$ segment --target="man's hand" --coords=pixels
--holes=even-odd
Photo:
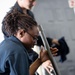
[[[50,74],[50,73],[53,69],[52,65],[50,60],[48,60],[42,63],[43,69],[44,67],[49,74]]]
[[[53,48],[51,47],[50,49],[54,57],[55,55],[56,57],[58,49],[57,48]]]
[[[50,60],[49,59],[48,51],[43,48],[45,47],[41,46],[40,55],[40,59],[42,63],[46,61],[46,60]]]

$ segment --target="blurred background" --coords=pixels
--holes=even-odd
[[[69,1],[73,1],[71,0],[36,0],[37,2],[36,6],[32,9],[34,10],[32,10],[35,16],[35,18],[38,23],[38,24],[42,25],[44,31],[46,36],[49,37],[58,39],[62,37],[63,36],[64,36],[67,43],[70,49],[70,52],[67,56],[67,60],[63,62],[64,63],[59,62],[59,58],[61,57],[55,57],[57,63],[60,71],[61,73],[61,75],[75,75],[75,14],[74,10],[75,8],[70,6]],[[0,42],[4,39],[1,29],[1,24],[2,20],[6,13],[10,8],[12,6],[13,6],[16,0],[11,0],[13,1],[8,0],[2,1],[4,0],[1,0],[0,5]]]

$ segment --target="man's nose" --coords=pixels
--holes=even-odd
[[[35,1],[32,3],[34,7],[36,5],[36,1]]]

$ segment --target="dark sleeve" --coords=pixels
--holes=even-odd
[[[33,50],[34,58],[33,56],[33,61],[34,61],[38,58],[38,54],[34,51]]]
[[[11,75],[29,75],[29,65],[28,61],[27,54],[26,55],[23,53],[15,53],[17,54],[13,54],[7,58],[7,60],[9,63],[10,67],[10,71]]]
[[[60,56],[60,57],[59,61],[62,62],[63,62],[67,59],[66,55],[70,52],[69,47],[64,37],[61,37],[58,41],[60,45],[54,44],[54,48],[55,47],[58,49],[57,54],[56,56]]]
[[[65,37],[61,37],[58,41],[60,45],[58,49],[60,50],[58,51],[60,55],[61,58],[60,61],[63,62],[67,59],[66,55],[69,54],[70,50],[69,51],[69,47],[65,39]]]
[[[39,46],[44,45],[42,40],[40,36],[39,35],[37,42],[37,46]],[[50,47],[52,44],[52,38],[48,37],[46,37],[49,45]]]
[[[38,55],[35,51],[31,50],[32,51],[28,52],[29,56],[29,64],[31,65],[38,57]]]

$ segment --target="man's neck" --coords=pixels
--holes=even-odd
[[[22,9],[24,14],[27,14],[27,9],[24,8]]]

